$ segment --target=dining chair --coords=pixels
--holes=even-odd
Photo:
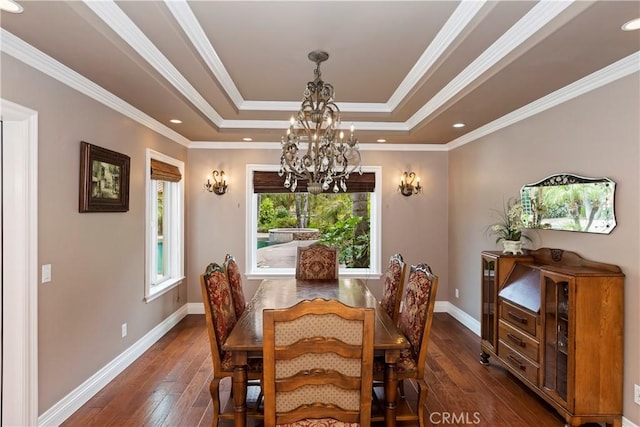
[[[397,324],[398,320],[404,284],[406,268],[406,265],[401,254],[397,253],[390,257],[389,263],[386,272],[382,300],[381,298],[380,303],[389,317],[393,319],[394,324]]]
[[[205,273],[199,276],[201,287],[213,366],[213,378],[210,383],[210,392],[213,404],[213,418],[212,427],[217,427],[220,419],[233,419],[233,413],[222,414],[220,408],[220,396],[219,392],[220,382],[224,378],[233,376],[234,365],[230,353],[222,350],[222,345],[237,321],[232,302],[231,290],[225,270],[219,265],[211,262],[207,267]],[[260,385],[259,381],[262,373],[262,361],[258,359],[248,359],[248,377],[252,385]]]
[[[231,290],[232,297],[235,314],[237,319],[241,316],[245,309],[246,305],[246,300],[243,289],[242,282],[242,277],[237,263],[234,257],[227,253],[223,264]]]
[[[400,391],[400,398],[405,399],[404,381],[410,379],[416,381],[418,388],[417,413],[398,416],[397,421],[413,421],[417,419],[420,427],[424,427],[425,423],[426,400],[428,391],[428,387],[424,378],[430,332],[433,318],[438,282],[438,276],[434,275],[427,264],[411,265],[403,302],[403,308],[399,315],[398,328],[406,337],[410,344],[409,348],[401,351],[397,364],[397,375]],[[376,382],[384,380],[384,363],[376,360],[374,368],[374,378]]]
[[[296,271],[296,279],[307,280],[320,280],[337,279],[339,269],[338,252],[338,248],[316,242],[306,246],[298,246],[297,250]]]
[[[304,300],[291,307],[282,309],[267,309],[263,311],[264,403],[264,426],[269,427],[304,427],[312,425],[329,426],[369,426],[371,413],[374,330],[374,309],[349,307],[336,300],[318,299]]]

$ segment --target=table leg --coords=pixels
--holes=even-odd
[[[391,354],[385,354],[385,377],[384,381],[385,395],[384,409],[385,415],[385,427],[396,427],[397,397],[398,382],[397,371],[397,356],[396,352],[391,352]]]
[[[232,389],[234,405],[234,425],[237,427],[246,427],[247,413],[246,399],[247,393],[247,359],[246,354],[247,353],[234,355],[234,368],[232,385]]]

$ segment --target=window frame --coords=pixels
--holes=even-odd
[[[245,255],[246,264],[245,268],[247,279],[261,279],[277,277],[295,277],[295,267],[289,268],[280,268],[258,269],[256,264],[257,254],[257,230],[258,226],[257,215],[257,193],[254,193],[253,180],[253,171],[277,172],[281,166],[278,165],[246,164],[246,173],[247,203],[245,228],[247,232],[246,236]],[[347,277],[367,279],[377,279],[381,277],[381,224],[382,220],[381,191],[381,166],[362,166],[362,171],[374,173],[376,185],[374,191],[370,193],[370,264],[370,268],[340,268],[339,277]]]
[[[185,278],[184,273],[184,221],[185,217],[184,186],[184,162],[151,149],[147,148],[145,159],[145,281],[144,299],[147,303],[159,297],[182,283]],[[163,223],[164,231],[163,254],[166,258],[166,270],[162,282],[154,283],[157,273],[157,266],[155,261],[157,257],[157,237],[154,232],[157,222],[157,186],[151,178],[151,158],[177,167],[183,177],[177,182],[164,181],[164,192]]]

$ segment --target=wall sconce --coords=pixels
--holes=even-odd
[[[207,181],[203,188],[209,192],[212,192],[218,195],[222,195],[226,193],[228,187],[226,182],[225,175],[224,171],[213,170],[211,174],[214,182],[212,184],[208,175],[207,177]]]
[[[406,172],[406,171],[402,173],[401,182],[399,186],[399,190],[403,196],[409,196],[420,193],[422,191],[422,187],[420,185],[420,178],[416,176],[415,172]]]

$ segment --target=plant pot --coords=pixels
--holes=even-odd
[[[520,240],[514,241],[508,240],[504,240],[502,241],[503,245],[503,253],[510,253],[514,255],[523,254],[523,252],[522,248],[523,242]]]

